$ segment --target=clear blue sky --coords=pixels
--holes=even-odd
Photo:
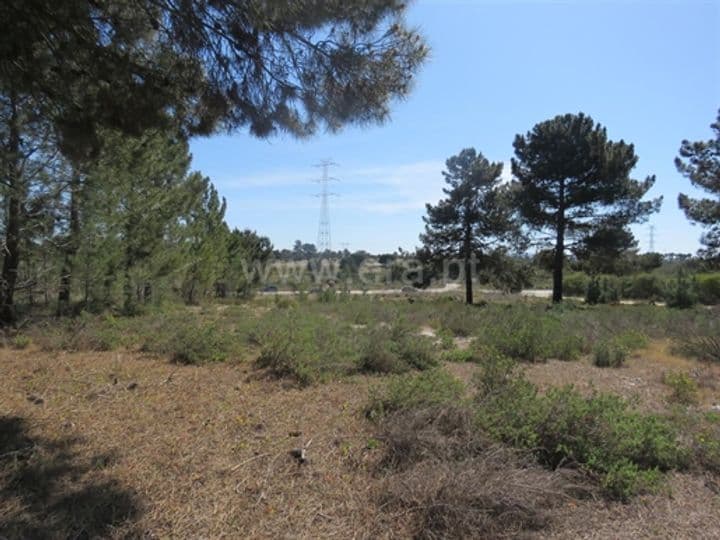
[[[332,172],[342,181],[332,187],[339,196],[331,201],[332,243],[336,249],[346,242],[351,250],[364,249],[374,252],[417,247],[425,203],[439,200],[443,183],[441,172],[446,158],[471,145],[492,160],[507,162],[508,175],[514,135],[529,130],[535,123],[562,113],[583,111],[607,127],[610,138],[634,143],[640,159],[634,176],[657,175],[652,194],[666,197],[661,212],[650,220],[656,227],[656,250],[667,252],[695,252],[701,230],[690,225],[677,208],[677,192],[693,192],[686,180],[677,173],[672,163],[682,139],[708,139],[720,104],[720,1],[685,0],[667,1],[418,1],[410,5],[408,21],[420,28],[433,50],[409,99],[395,104],[390,122],[380,126],[347,128],[337,135],[322,134],[309,141],[297,141],[285,135],[259,141],[244,133],[192,141],[193,167],[208,175],[228,202],[227,221],[231,226],[252,229],[270,237],[277,248],[290,247],[295,239],[316,243],[319,213],[318,186],[310,181],[321,172],[312,165],[327,157],[341,165]],[[648,247],[648,225],[634,228],[642,250]]]

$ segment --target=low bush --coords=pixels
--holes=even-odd
[[[531,362],[544,361],[550,358],[565,360],[574,360],[579,357],[584,347],[583,338],[568,332],[563,320],[563,315],[538,311],[518,306],[512,306],[500,315],[487,321],[480,332],[479,342],[510,358]]]
[[[586,397],[570,386],[550,390],[544,395],[538,394],[536,387],[517,374],[513,365],[506,361],[484,367],[483,373],[478,379],[477,406],[480,425],[494,437],[511,445],[531,449],[541,463],[553,469],[566,464],[576,464],[599,478],[600,483],[611,497],[626,499],[635,493],[646,490],[659,477],[656,472],[684,466],[687,458],[687,450],[678,444],[678,433],[671,422],[659,416],[644,414],[631,410],[626,402],[617,396],[600,394]]]
[[[372,419],[378,419],[393,412],[437,405],[456,404],[461,400],[464,393],[464,387],[462,383],[444,370],[438,368],[417,373],[392,376],[383,386],[371,388],[369,404],[366,409],[367,416]]]
[[[299,314],[293,309],[278,311],[272,311],[259,321],[257,327],[251,334],[252,341],[260,346],[260,354],[257,360],[258,367],[269,368],[277,377],[288,377],[294,379],[302,386],[355,372],[358,353],[357,337],[348,326],[324,317],[307,313]]]
[[[453,348],[455,349],[445,350],[441,353],[440,358],[443,361],[458,363],[474,362],[478,360],[477,356],[475,351],[469,348],[465,349]]]
[[[685,405],[690,405],[698,403],[699,393],[698,385],[695,380],[687,373],[670,371],[665,373],[663,377],[663,383],[672,389],[672,393],[669,398],[671,401]]]
[[[401,323],[380,326],[367,330],[360,348],[358,362],[358,369],[364,372],[387,373],[400,373],[414,369],[428,369],[437,365],[437,357],[432,339],[426,336],[418,336],[412,330]]]
[[[676,338],[676,344],[673,349],[674,351],[684,355],[696,358],[701,361],[716,362],[720,362],[720,336],[716,335],[691,334],[682,335]]]
[[[585,302],[590,305],[601,304],[614,304],[619,302],[620,298],[620,285],[616,277],[609,276],[605,276],[601,278],[593,277],[589,282],[585,296]]]
[[[591,278],[586,274],[582,272],[573,272],[565,274],[563,281],[563,289],[565,294],[569,296],[583,297],[586,293]]]
[[[699,302],[708,305],[715,305],[720,304],[720,273],[713,273],[711,274],[700,274],[696,276],[697,293]]]
[[[629,276],[623,279],[622,288],[622,296],[626,298],[641,300],[659,300],[663,298],[665,287],[664,281],[657,275],[646,273],[642,273]]]
[[[13,349],[20,350],[28,348],[32,342],[31,338],[25,335],[21,334],[17,334],[12,340],[11,344]]]
[[[146,329],[141,347],[142,351],[169,356],[174,362],[185,364],[201,364],[226,360],[237,350],[238,344],[236,337],[228,330],[220,327],[218,323],[213,321],[191,320],[177,316],[173,316],[157,322],[150,327]]]
[[[617,368],[622,366],[626,359],[628,354],[628,349],[624,346],[615,340],[604,340],[597,342],[593,349],[593,362],[596,367],[613,367]]]
[[[693,307],[698,302],[697,289],[695,281],[682,272],[678,272],[676,278],[667,283],[665,294],[665,301],[668,307],[672,308],[685,309]]]

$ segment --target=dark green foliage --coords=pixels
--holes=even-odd
[[[618,303],[620,299],[620,292],[617,279],[605,276],[606,277],[592,277],[589,281],[585,298],[586,303],[591,305],[598,304],[611,304]]]
[[[446,171],[442,172],[448,187],[443,190],[446,197],[435,206],[426,204],[427,216],[423,217],[426,232],[419,237],[432,257],[443,260],[456,257],[462,260],[466,291],[466,303],[473,304],[472,281],[475,270],[474,257],[486,255],[508,237],[512,229],[507,196],[501,185],[502,163],[492,163],[471,147],[446,160]]]
[[[720,304],[720,273],[714,273],[712,274],[699,274],[695,276],[698,298],[700,303],[708,305],[715,305]]]
[[[637,299],[658,300],[662,299],[664,291],[664,282],[659,276],[652,274],[643,274],[633,275],[623,279],[622,292],[622,296],[626,298]]]
[[[668,283],[665,294],[665,301],[668,307],[672,308],[687,309],[692,307],[697,303],[697,299],[696,287],[693,279],[689,277],[683,272],[678,272],[675,279]]]
[[[626,359],[628,354],[628,349],[620,343],[615,340],[604,340],[597,343],[596,344],[593,350],[593,363],[598,367],[612,367],[617,368],[622,366]]]
[[[627,237],[626,225],[645,219],[648,214],[657,210],[662,200],[641,201],[656,179],[651,176],[642,181],[633,180],[630,175],[638,160],[632,145],[608,140],[605,128],[581,113],[576,115],[566,114],[538,124],[525,135],[517,135],[514,144],[516,158],[512,161],[516,198],[521,214],[530,227],[551,231],[555,237],[553,257],[553,302],[562,301],[564,259],[569,239],[582,240],[595,251],[601,251],[620,243],[614,240]],[[604,234],[605,230],[624,234]]]
[[[493,436],[511,445],[532,449],[541,463],[553,469],[568,463],[574,463],[599,477],[601,484],[610,496],[625,499],[652,486],[659,478],[658,471],[686,466],[689,452],[678,444],[678,434],[672,423],[662,417],[635,412],[619,397],[601,394],[585,397],[571,387],[550,389],[545,395],[540,395],[534,386],[516,373],[512,365],[505,360],[488,366],[478,380],[477,408],[479,424]]]
[[[563,282],[563,289],[565,294],[572,296],[581,297],[585,296],[587,302],[587,297],[591,280],[587,274],[580,272],[574,272],[564,275]]]
[[[707,141],[695,142],[683,141],[679,152],[680,156],[675,159],[675,163],[678,170],[689,179],[693,186],[699,188],[709,194],[710,198],[695,199],[681,193],[678,197],[678,204],[692,222],[700,224],[707,228],[707,232],[702,236],[701,241],[707,248],[700,252],[702,256],[712,259],[720,259],[720,110],[717,119],[711,126],[715,134],[715,138]]]
[[[232,129],[246,126],[258,137],[282,130],[301,137],[323,128],[338,129],[346,123],[364,123],[386,119],[391,99],[408,95],[415,72],[428,52],[421,38],[403,24],[404,3],[393,0],[330,1],[299,6],[292,1],[268,2],[215,3],[205,0],[179,5],[167,0],[128,2],[121,0],[88,3],[84,0],[65,0],[60,7],[52,0],[2,2],[0,9],[0,47],[4,58],[14,58],[0,73],[0,88],[37,96],[43,112],[55,122],[64,152],[75,158],[88,155],[97,145],[97,126],[107,127],[135,135],[147,129],[174,125],[191,134],[209,134],[219,128]]]

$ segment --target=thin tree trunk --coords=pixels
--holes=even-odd
[[[17,282],[18,270],[20,259],[20,234],[26,188],[23,184],[20,167],[20,135],[16,96],[11,93],[11,114],[8,127],[9,132],[8,145],[5,150],[6,168],[4,172],[9,190],[5,212],[5,236],[2,271],[0,278],[0,326],[12,324],[16,321],[16,312],[14,302],[14,294]]]
[[[470,257],[471,259],[471,227],[469,223],[466,226],[464,242],[464,266],[466,297],[466,304],[473,305],[473,294],[472,273]]]
[[[564,253],[564,240],[566,224],[564,209],[564,204],[565,190],[564,181],[560,182],[559,205],[556,226],[556,240],[554,256],[553,271],[553,292],[552,299],[553,303],[558,303],[562,301],[563,297],[563,275]]]
[[[64,257],[63,266],[61,271],[60,284],[58,295],[58,315],[66,315],[70,304],[72,278],[74,267],[74,260],[78,250],[80,229],[79,208],[80,174],[75,170],[73,170],[70,186],[69,231],[69,237],[64,252]]]

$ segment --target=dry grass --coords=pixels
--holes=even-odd
[[[523,368],[528,380],[537,385],[541,390],[571,384],[583,393],[590,394],[595,390],[617,394],[629,399],[637,400],[638,405],[642,410],[651,411],[663,410],[668,406],[671,390],[663,381],[665,373],[670,371],[687,373],[699,383],[700,391],[698,404],[702,409],[720,403],[720,365],[703,363],[671,354],[671,343],[667,340],[652,341],[648,347],[633,352],[621,368],[600,368],[593,365],[590,358],[586,357],[574,362],[551,360],[544,363],[524,364]],[[469,383],[481,367],[474,364],[447,364],[445,367],[458,378]]]
[[[451,407],[434,407],[425,409],[405,411],[388,417],[384,422],[383,438],[387,446],[386,457],[380,465],[386,473],[383,500],[388,509],[406,517],[408,528],[416,538],[507,538],[542,530],[548,525],[549,517],[547,510],[572,500],[580,493],[587,495],[591,490],[571,471],[553,472],[540,468],[534,460],[514,450],[494,444],[482,436],[474,425],[472,412],[463,408]]]
[[[440,417],[447,429],[438,435],[429,418],[419,418],[405,440],[421,453],[401,466],[392,456],[398,446],[373,444],[378,429],[362,416],[372,378],[361,376],[301,390],[271,379],[246,364],[215,364],[199,367],[174,365],[163,359],[132,353],[50,353],[31,348],[23,351],[0,349],[0,538],[178,537],[227,538],[368,538],[425,536],[500,536],[522,531],[533,537],[577,538],[612,537],[720,537],[717,479],[675,474],[671,483],[672,495],[660,494],[625,505],[578,499],[568,494],[568,478],[536,468],[518,456],[471,437],[472,426],[448,413]],[[597,387],[624,388],[623,377],[637,378],[648,393],[669,391],[659,382],[664,368],[679,368],[649,350],[620,370],[600,370],[584,363],[551,362],[530,367],[531,378],[557,384],[593,379]],[[308,462],[302,466],[290,452],[306,446]],[[453,364],[446,368],[466,371],[469,379],[473,366]],[[452,452],[449,462],[440,452]],[[615,377],[604,382],[599,376]]]
[[[0,351],[0,378],[5,389],[0,396],[3,424],[0,496],[0,535],[15,539],[30,536],[59,538],[76,537],[84,531],[88,537],[152,536],[201,537],[351,536],[362,530],[370,537],[377,510],[371,502],[369,476],[361,473],[378,452],[366,450],[369,427],[358,412],[368,394],[362,381],[320,386],[304,391],[283,388],[281,383],[250,376],[248,368],[223,364],[201,367],[177,367],[157,359],[118,353],[48,355],[39,351]],[[308,464],[300,466],[290,451],[307,445]],[[6,454],[18,450],[24,452],[20,457]]]

